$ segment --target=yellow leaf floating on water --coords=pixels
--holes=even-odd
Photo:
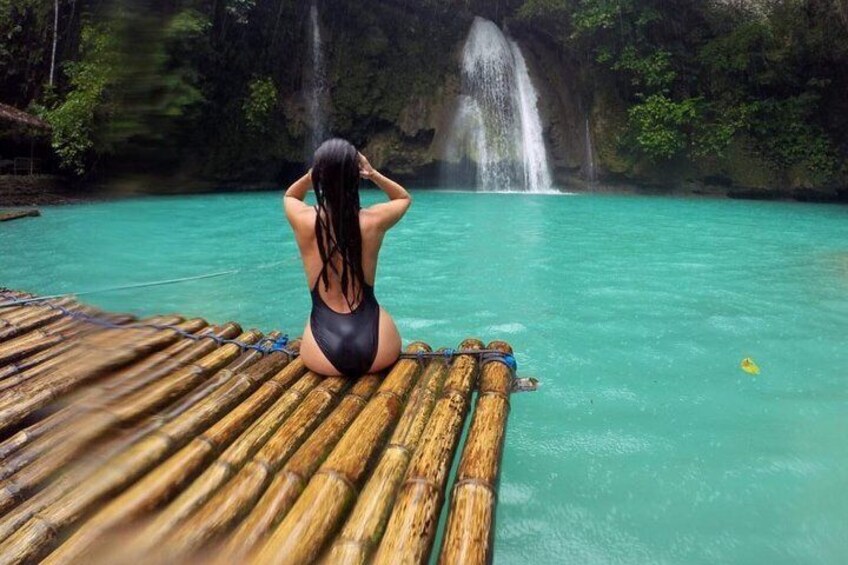
[[[760,374],[760,369],[754,361],[750,357],[742,360],[740,365],[741,369],[748,373],[752,375],[756,375]]]

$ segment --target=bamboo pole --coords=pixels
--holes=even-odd
[[[359,414],[378,387],[381,381],[377,375],[365,375],[356,381],[329,416],[317,428],[281,469],[249,514],[230,536],[221,553],[223,563],[240,563],[286,514],[302,491],[305,485],[350,425]]]
[[[20,359],[0,367],[0,383],[8,377],[19,374],[59,355],[63,354],[76,346],[77,340],[98,331],[105,331],[89,324],[83,324],[83,328],[79,333],[74,336],[74,340],[68,340],[62,341],[43,350],[25,355]],[[107,314],[101,314],[101,317],[114,324],[125,324],[135,320],[133,316],[123,314],[119,315]]]
[[[3,336],[3,340],[19,335],[53,322],[66,314],[54,307],[59,306],[73,312],[79,312],[83,306],[71,298],[62,298],[49,303],[29,304],[20,311],[5,315],[5,324],[0,331],[0,336]]]
[[[186,393],[237,358],[240,352],[239,346],[235,344],[225,344],[205,356],[196,362],[161,379],[144,388],[121,399],[120,404],[116,404],[111,410],[117,417],[122,422],[130,421],[165,405]],[[261,338],[261,334],[255,330],[251,330],[240,335],[238,341],[249,344],[254,344]]]
[[[0,328],[6,327],[10,324],[10,320],[24,311],[26,307],[22,305],[17,306],[11,306],[0,309]],[[0,304],[8,300],[14,300],[17,298],[3,294],[0,300]]]
[[[137,363],[109,375],[102,381],[84,389],[71,399],[67,406],[21,431],[0,444],[0,460],[27,444],[36,440],[21,456],[26,463],[60,442],[66,441],[68,433],[74,434],[80,423],[72,421],[116,401],[120,398],[169,373],[214,350],[217,345],[211,340],[204,340],[198,343],[185,338],[164,350],[153,354]],[[237,324],[229,323],[222,327],[206,328],[196,335],[214,335],[227,339],[233,339],[241,330]],[[6,461],[0,475],[0,479],[8,477],[25,463]],[[58,429],[57,433],[41,438],[50,432]]]
[[[435,358],[430,363],[419,383],[412,392],[403,414],[380,460],[357,500],[352,512],[324,560],[328,563],[365,563],[381,537],[410,459],[418,444],[448,372],[446,358]]]
[[[235,375],[241,373],[263,357],[265,353],[251,349],[245,351],[222,370],[215,372],[210,371],[211,376],[205,380],[201,380],[199,386],[189,390],[185,395],[181,395],[177,401],[163,410],[150,416],[151,422],[155,428],[171,420],[188,409],[225,384]],[[274,331],[266,337],[276,339],[280,336],[280,332]],[[261,338],[261,334],[256,335]]]
[[[11,322],[8,317],[6,326],[0,329],[0,342],[25,334],[30,331],[44,325],[56,320],[63,316],[62,311],[49,309],[47,310],[29,312],[19,317],[12,317]],[[68,300],[63,300],[60,305],[67,307],[71,305],[72,301]]]
[[[289,389],[283,394],[267,412],[248,429],[195,481],[167,508],[157,516],[142,535],[146,540],[156,542],[163,540],[182,524],[191,519],[215,495],[217,490],[227,483],[241,468],[248,459],[260,448],[302,401],[305,395],[321,382],[321,378],[312,372],[307,372]]]
[[[10,536],[37,512],[55,502],[97,470],[107,461],[116,456],[128,446],[123,434],[116,437],[108,437],[90,446],[83,457],[78,458],[63,467],[62,471],[49,481],[44,488],[22,502],[0,517],[0,542]]]
[[[198,384],[207,376],[216,372],[234,359],[239,353],[239,347],[234,344],[226,344],[185,369],[173,373],[130,396],[115,405],[90,413],[76,425],[72,432],[64,436],[64,440],[42,457],[31,464],[19,470],[12,476],[0,482],[0,512],[7,511],[83,451],[87,446],[119,424],[129,423],[159,407]],[[254,329],[239,336],[239,342],[254,343],[261,336]]]
[[[324,544],[340,526],[355,497],[358,489],[400,415],[401,409],[420,372],[420,365],[415,359],[401,359],[396,364],[375,395],[365,407],[306,487],[287,515],[266,541],[254,559],[258,563],[301,563],[315,558]],[[429,348],[419,343],[420,348]]]
[[[64,341],[76,335],[82,331],[84,324],[76,321],[60,318],[59,320],[12,339],[0,343],[0,365],[10,363],[15,360],[41,351]]]
[[[21,399],[30,399],[38,393],[56,386],[57,382],[71,391],[82,385],[72,381],[72,379],[83,381],[101,376],[105,372],[114,368],[109,365],[113,361],[119,366],[132,362],[146,355],[144,348],[157,345],[151,342],[149,331],[141,334],[142,330],[115,330],[112,335],[122,343],[124,339],[134,345],[117,354],[97,346],[95,340],[96,334],[81,340],[75,340],[71,349],[64,355],[57,357],[21,374],[5,379],[0,383],[3,389],[0,393],[0,409]],[[183,322],[179,325],[186,328],[200,327],[206,323],[199,319]],[[182,321],[180,317],[163,318],[176,324]],[[137,357],[127,359],[127,349],[133,351]]]
[[[62,468],[95,440],[120,423],[124,424],[141,415],[150,408],[149,404],[134,403],[129,407],[138,410],[134,413],[128,412],[127,407],[120,404],[91,412],[75,422],[73,426],[59,429],[56,434],[42,439],[4,463],[4,468],[9,470],[1,475],[5,478],[11,473],[16,473],[12,477],[0,483],[0,512],[7,510]],[[200,365],[193,365],[185,371],[170,374],[168,378],[184,387],[192,384],[192,379],[198,379],[218,368],[238,354],[238,346],[228,344],[225,351],[212,352],[199,362],[205,367],[205,374],[200,369]],[[256,332],[248,332],[239,337],[249,343],[259,336]],[[47,453],[28,467],[20,469],[42,453]],[[123,409],[123,413],[117,415],[118,409]]]
[[[0,327],[4,329],[18,325],[24,320],[53,311],[46,303],[39,303],[30,303],[13,308],[3,309]],[[52,305],[65,306],[71,305],[73,301],[67,298],[57,301],[52,301]],[[11,298],[14,300],[18,298]]]
[[[28,520],[23,526],[0,544],[0,565],[7,562],[14,563],[37,559],[52,547],[58,534],[79,521],[86,513],[90,512],[107,497],[130,485],[147,472],[184,445],[198,433],[216,421],[242,400],[270,375],[264,374],[276,354],[271,354],[262,362],[258,363],[242,374],[245,378],[236,378],[181,415],[158,430],[132,445],[111,459],[72,490]],[[278,352],[285,362],[288,358],[284,353]]]
[[[213,479],[210,485],[203,485],[209,493],[232,475],[234,470],[240,469],[230,481],[213,496],[206,496],[207,502],[195,513],[177,528],[170,532],[168,546],[178,557],[197,550],[203,545],[229,531],[254,505],[276,472],[304,441],[335,403],[340,393],[350,384],[348,379],[341,377],[322,378],[309,372],[315,379],[314,387],[290,415],[282,420],[273,436],[263,433],[261,439],[267,439],[252,459],[245,464],[251,451],[256,451],[256,445],[234,444],[221,459],[229,464],[224,468],[213,469]]]
[[[488,362],[481,372],[479,391],[471,424],[460,462],[452,495],[450,510],[438,562],[443,565],[488,564],[492,559],[494,524],[497,486],[509,408],[509,398],[513,377],[512,370],[500,362]],[[512,348],[504,342],[494,340],[487,347],[512,354]]]
[[[216,345],[212,340],[204,340],[199,343],[185,338],[161,352],[156,353],[127,368],[108,375],[104,380],[84,389],[69,400],[68,405],[46,418],[19,432],[0,444],[0,460],[29,442],[37,439],[82,415],[102,407],[158,378],[184,366],[214,349]],[[241,330],[237,324],[229,323],[222,327],[206,328],[196,335],[214,335],[227,339],[233,339]],[[39,454],[64,439],[64,434],[57,434],[49,440],[45,439],[35,448]],[[12,472],[0,473],[0,478],[4,478]]]
[[[180,493],[215,456],[218,450],[231,442],[275,402],[306,369],[301,359],[296,358],[255,390],[247,399],[210,428],[195,438],[186,446],[102,509],[83,525],[55,551],[45,559],[44,564],[75,563],[86,557],[98,541],[116,529],[167,503]]]
[[[474,386],[478,365],[476,357],[471,355],[459,355],[454,360],[441,394],[434,407],[427,428],[411,460],[381,541],[373,560],[374,564],[423,563],[427,560],[434,540],[448,474],[463,427],[471,392]],[[462,342],[460,349],[479,349],[484,345],[479,341],[470,339]]]
[[[77,362],[87,349],[84,345],[95,339],[100,335],[108,334],[114,336],[123,332],[129,332],[129,329],[117,330],[110,328],[96,328],[85,333],[81,339],[71,341],[67,346],[58,346],[34,356],[36,358],[25,371],[17,371],[23,380],[39,377],[68,363]],[[148,323],[158,323],[170,320],[181,320],[177,317],[168,317],[156,316],[141,321]],[[117,322],[124,324],[128,321],[134,321],[133,316],[123,315],[117,315]],[[60,347],[58,352],[52,351]]]
[[[100,376],[107,371],[126,365],[170,344],[178,339],[179,334],[172,330],[154,330],[146,336],[140,334],[138,340],[125,349],[108,352],[95,348],[77,364],[66,368],[61,367],[47,375],[45,379],[37,379],[0,393],[0,432],[19,422],[28,415],[66,393],[80,386],[87,381]],[[206,324],[201,320],[191,320],[180,325],[184,331],[196,331],[198,327]]]
[[[206,325],[199,317],[189,320],[177,315],[158,315],[115,327],[104,327],[97,324],[89,324],[96,330],[89,333],[76,343],[78,354],[82,355],[94,350],[99,352],[106,351],[110,352],[114,349],[126,349],[126,344],[135,342],[142,338],[146,338],[157,332],[166,331],[147,326],[152,325],[179,325],[184,324],[190,328],[188,331],[196,331],[192,328],[200,329]]]
[[[181,340],[164,350],[156,352],[137,363],[115,373],[115,378],[111,378],[100,386],[91,388],[93,400],[99,400],[96,405],[100,405],[117,400],[172,372],[183,368],[192,362],[214,351],[219,345],[211,338],[213,336],[225,339],[233,339],[242,333],[241,326],[232,321],[219,327],[205,329],[195,334],[201,336],[210,336],[210,338],[194,341],[186,338]]]

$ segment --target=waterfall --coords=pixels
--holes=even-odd
[[[595,160],[595,153],[591,133],[588,115],[585,120],[584,139],[585,150],[584,165],[585,166],[584,173],[588,182],[595,182],[597,179]]]
[[[538,95],[532,83],[523,54],[515,41],[509,41],[515,62],[515,73],[521,121],[521,144],[523,151],[524,185],[529,191],[536,192],[551,189],[551,178],[543,136],[543,130],[538,109]]]
[[[311,130],[311,147],[307,154],[311,154],[324,139],[327,133],[326,119],[326,109],[327,87],[325,64],[321,38],[318,11],[315,0],[310,5],[309,20],[311,61],[312,65],[308,96],[308,107]]]
[[[476,16],[462,51],[462,91],[446,151],[446,161],[457,163],[465,160],[476,163],[476,181],[478,189],[488,191],[521,190],[535,192],[551,190],[551,179],[537,105],[538,95],[531,82],[525,59],[518,45],[507,38],[493,22]]]

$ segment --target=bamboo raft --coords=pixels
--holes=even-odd
[[[4,222],[26,217],[37,217],[41,215],[40,211],[37,209],[28,209],[26,210],[22,210],[6,212],[0,212],[0,222]]]
[[[297,356],[298,340],[283,344],[279,332],[244,331],[234,322],[214,326],[199,318],[157,316],[139,321],[128,315],[101,312],[67,297],[19,304],[31,296],[4,289],[0,297],[0,373],[0,563],[152,562],[275,563],[424,563],[430,559],[443,510],[447,515],[438,563],[485,563],[491,561],[498,477],[515,368],[495,358],[469,353],[485,347],[478,339],[467,339],[460,344],[463,355],[431,355],[429,345],[416,341],[386,374],[363,376],[354,380],[313,374]],[[512,355],[510,345],[494,340],[484,348]],[[453,478],[450,470],[458,452],[459,463]]]

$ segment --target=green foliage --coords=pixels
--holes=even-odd
[[[128,9],[117,9],[99,18],[100,22],[85,24],[80,31],[80,59],[64,64],[63,69],[68,83],[64,95],[52,96],[43,115],[52,127],[52,144],[63,168],[78,175],[84,175],[97,158],[108,154],[129,153],[140,155],[156,143],[161,155],[168,155],[167,146],[175,141],[174,133],[185,119],[197,119],[194,110],[205,100],[199,87],[200,75],[186,57],[198,47],[209,27],[209,19],[193,9],[181,11],[163,21],[154,14]]]
[[[828,178],[835,173],[838,165],[838,159],[833,145],[821,129],[812,123],[811,118],[819,103],[818,97],[809,93],[780,100],[766,100],[756,105],[755,118],[752,122],[751,130],[757,141],[760,152],[778,168],[785,169],[800,165],[820,180]]]
[[[255,131],[260,132],[266,132],[269,128],[269,121],[278,104],[278,91],[273,81],[270,77],[260,77],[252,80],[248,86],[248,93],[243,103],[242,107],[247,125]]]
[[[50,45],[52,26],[53,4],[51,0],[0,0],[0,100],[18,106],[25,107],[39,91],[42,82],[49,70]]]
[[[532,20],[538,18],[559,18],[564,19],[568,17],[572,11],[572,3],[565,0],[526,0],[520,7],[516,13],[519,18],[526,20]]]
[[[95,130],[98,113],[103,114],[109,111],[106,96],[107,87],[116,75],[118,61],[116,57],[116,39],[108,28],[98,25],[89,25],[83,28],[81,36],[81,61],[66,64],[65,70],[68,76],[71,89],[64,101],[56,107],[44,112],[44,118],[52,125],[52,145],[60,159],[63,167],[79,175],[86,171],[87,162],[94,145]]]
[[[628,122],[620,151],[657,162],[683,154],[695,157],[724,156],[730,146],[745,146],[777,171],[802,170],[820,182],[833,182],[848,145],[848,99],[843,95],[848,87],[848,19],[839,3],[822,0],[780,0],[769,3],[669,3],[662,0],[525,0],[516,11],[518,20],[553,39],[563,51],[584,60],[588,54],[594,85],[616,93],[627,104]]]
[[[693,124],[693,130],[691,152],[695,157],[707,157],[711,156],[724,157],[727,150],[738,136],[747,134],[752,115],[756,112],[756,105],[752,104],[707,104],[702,98],[699,110],[699,119]]]
[[[634,46],[626,46],[617,61],[612,64],[613,70],[630,72],[632,84],[639,88],[643,88],[648,91],[667,91],[675,79],[676,73],[672,66],[671,54],[667,51],[658,50],[646,55],[640,55]]]
[[[661,94],[654,94],[629,109],[629,117],[631,132],[642,151],[650,158],[654,160],[659,160],[671,158],[686,148],[688,140],[685,132],[698,117],[697,107],[699,103],[699,99],[688,99],[676,102]]]

